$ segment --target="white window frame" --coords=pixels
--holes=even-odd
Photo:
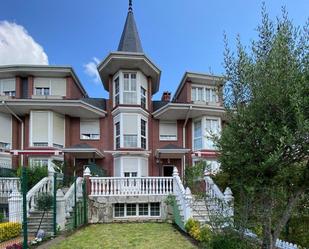
[[[116,203],[113,205],[113,218],[116,219],[123,219],[134,218],[138,218],[138,217],[151,219],[153,218],[157,218],[161,217],[162,213],[162,206],[161,202],[143,202],[139,203]],[[115,216],[115,204],[119,204],[124,205],[124,216]],[[142,204],[148,204],[148,215],[139,215],[139,205]],[[153,216],[151,214],[151,204],[159,204],[159,215]],[[127,215],[127,206],[128,204],[131,205],[135,205],[136,215],[132,216],[133,215]]]
[[[192,128],[193,135],[192,133],[193,137],[192,135],[193,143],[192,141],[193,149],[194,151],[203,149],[203,120],[201,119],[196,119],[198,120],[194,120],[193,123],[193,130]],[[195,130],[196,124],[194,124],[198,122],[202,123],[201,124],[201,136],[197,137],[195,137]],[[201,139],[201,144],[202,144],[201,148],[196,148],[195,143],[195,142],[197,139]]]
[[[100,140],[101,135],[100,132],[101,128],[100,130],[100,119],[80,119],[80,140]],[[99,131],[98,135],[97,133],[90,133],[86,135],[89,135],[89,137],[85,136],[81,131],[82,123],[86,123],[89,122],[98,122],[99,127]]]
[[[141,91],[140,95],[141,95],[140,99],[141,103],[141,107],[146,109],[147,107],[147,90],[142,86],[140,86],[140,91]],[[143,100],[145,101],[145,105],[143,107]],[[144,92],[146,93],[143,93]]]
[[[123,95],[123,104],[133,105],[138,104],[137,92],[138,87],[137,80],[137,72],[123,72],[123,89],[122,87]],[[130,95],[135,95],[135,100],[134,98],[132,102],[125,102],[125,97],[124,97],[126,93]],[[127,75],[129,76],[128,81],[128,88],[130,89],[125,89],[125,82],[126,80],[125,75]],[[135,75],[135,79],[132,78],[133,75]],[[134,83],[135,85],[135,90],[131,90],[134,89]]]
[[[133,113],[119,113],[118,115],[114,117],[114,150],[122,148],[129,149],[143,149],[141,145],[141,136],[142,138],[141,131],[141,122],[142,118],[145,122],[146,120],[146,151],[148,148],[148,118],[141,114]],[[137,134],[124,134],[124,115],[131,115],[129,114],[136,116],[137,130]],[[136,136],[137,142],[137,147],[125,147],[125,136]],[[120,148],[116,148],[116,123],[119,122],[120,124]]]
[[[37,96],[51,96],[51,87],[35,87],[34,91],[34,95]],[[48,94],[45,94],[45,90],[47,90],[48,88]]]
[[[159,124],[159,140],[162,141],[177,141],[178,139],[178,130],[177,121],[161,121],[160,119]],[[161,124],[175,124],[176,128],[176,136],[172,135],[169,136],[161,135],[162,131],[161,132],[162,127],[161,129]]]
[[[13,132],[13,122],[11,114],[9,117],[10,117],[10,130],[5,132],[10,132],[10,143],[5,142],[0,140],[0,150],[8,150],[12,149]]]
[[[196,103],[200,103],[202,102],[208,104],[215,104],[219,102],[219,98],[218,89],[217,91],[216,87],[208,86],[196,85],[192,85],[191,88],[191,101]],[[202,89],[202,100],[198,99],[198,91],[194,89]],[[207,91],[209,91],[209,99],[207,99]]]
[[[120,104],[120,94],[121,90],[120,81],[120,77],[118,73],[113,81],[114,83],[114,106],[116,106]],[[118,85],[118,91],[116,91],[116,82]],[[115,100],[118,99],[118,101]]]
[[[116,107],[116,103],[115,98],[116,94],[115,87],[115,81],[118,77],[119,79],[119,105],[135,105],[139,106],[143,109],[141,101],[142,97],[145,97],[145,109],[149,108],[148,107],[148,83],[147,78],[141,71],[133,70],[120,70],[114,75],[113,80],[113,107]],[[124,93],[126,92],[131,93],[135,93],[136,99],[132,102],[134,103],[125,103],[124,100]],[[124,90],[124,74],[129,74],[129,90]],[[136,91],[132,90],[132,80],[131,75],[133,74],[137,75],[136,76]],[[146,90],[146,94],[144,96],[142,93],[142,88]]]
[[[147,127],[148,123],[146,119],[142,118],[140,120],[141,123],[140,128],[141,129],[140,132],[140,136],[141,142],[140,140],[141,146],[142,149],[147,149],[148,145],[146,144],[148,144],[148,140],[147,137],[148,131]],[[142,121],[146,122],[145,123],[145,135],[142,135]],[[145,139],[145,148],[143,148],[142,143],[142,139]]]
[[[124,177],[125,172],[136,172],[136,171],[129,171],[125,170],[124,164],[126,159],[135,159],[137,162],[137,175],[136,177],[142,177],[142,175],[143,169],[142,170],[143,164],[143,160],[146,160],[146,168],[147,166],[146,172],[147,170],[146,176],[143,176],[144,177],[147,177],[149,174],[148,170],[149,162],[148,158],[140,156],[141,157],[135,156],[122,156],[114,158],[114,172],[117,172],[116,167],[117,167],[116,160],[119,160],[119,162],[118,166],[120,167],[119,171],[120,177]]]
[[[58,148],[63,148],[65,147],[66,131],[66,123],[64,118],[64,136],[63,145],[58,146],[54,146],[53,135],[53,116],[56,115],[60,115],[60,114],[49,111],[41,110],[39,111],[30,111],[30,120],[29,139],[29,146],[32,147],[50,147],[60,149]],[[47,145],[48,146],[35,146],[33,142],[33,114],[31,114],[35,112],[47,112],[48,114],[48,128],[47,126],[48,132],[48,141],[46,141]]]
[[[220,135],[222,128],[221,123],[221,119],[220,117],[212,116],[203,116],[203,117],[193,120],[192,121],[192,125],[193,129],[192,130],[192,146],[193,151],[201,150],[204,149],[211,150],[215,150],[217,149],[213,146],[209,147],[208,144],[208,142],[210,138],[208,138],[210,134],[206,129],[206,120],[217,120],[218,122],[218,131],[216,135],[220,136]],[[195,137],[194,131],[195,127],[195,122],[199,122],[197,121],[201,120],[202,134],[202,148],[195,148],[195,144],[194,142],[196,138]]]

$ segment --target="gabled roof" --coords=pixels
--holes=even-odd
[[[118,48],[118,51],[131,52],[143,53],[143,51],[141,43],[138,32],[133,13],[132,8],[132,4],[130,1],[129,9],[126,20],[125,24],[120,41]]]

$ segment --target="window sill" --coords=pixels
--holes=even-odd
[[[80,138],[81,141],[100,141],[101,138],[91,139],[86,139]]]

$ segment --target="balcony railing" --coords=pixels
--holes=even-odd
[[[90,195],[93,196],[117,196],[140,195],[167,195],[173,193],[173,177],[134,177],[130,178],[120,177],[90,177],[90,188],[91,186]]]

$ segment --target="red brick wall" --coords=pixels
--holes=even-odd
[[[186,81],[182,88],[183,89],[181,89],[176,101],[182,103],[187,103],[191,102],[191,83],[190,81]]]
[[[66,99],[79,99],[85,96],[83,94],[77,85],[74,81],[72,77],[68,77],[66,78],[66,82],[67,94]]]
[[[18,98],[21,98],[22,94],[22,85],[21,78],[17,76],[16,78],[16,82],[15,87],[16,87],[15,92],[16,90],[16,96],[14,97]]]

